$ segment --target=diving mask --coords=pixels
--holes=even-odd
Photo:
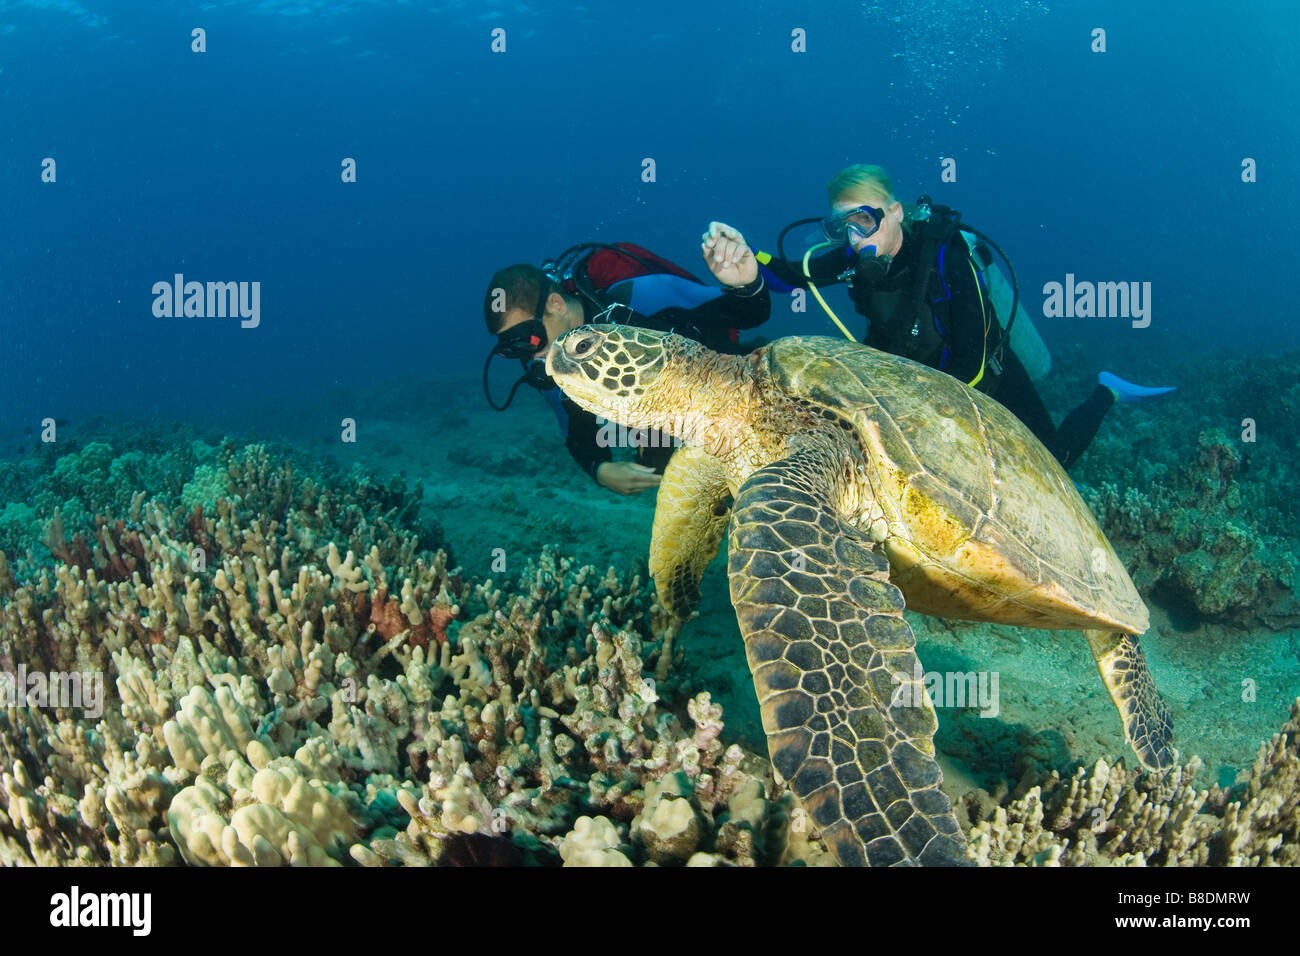
[[[497,341],[492,350],[493,354],[509,359],[529,360],[548,344],[548,337],[544,322],[538,318],[534,318],[510,328],[498,334]]]
[[[483,368],[483,383],[484,393],[490,405],[497,411],[504,411],[509,407],[520,385],[527,384],[541,392],[555,387],[555,383],[546,373],[544,360],[535,357],[537,352],[547,346],[549,338],[543,319],[546,303],[551,290],[550,279],[544,279],[540,290],[538,302],[533,318],[506,329],[497,335],[497,340],[489,352]],[[493,399],[489,389],[488,374],[492,359],[497,356],[520,360],[524,373],[513,385],[504,403],[499,406]]]
[[[846,242],[851,243],[868,238],[877,232],[884,217],[884,209],[863,205],[824,217],[820,223],[822,231],[827,240],[835,243]]]

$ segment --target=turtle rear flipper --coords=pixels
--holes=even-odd
[[[1177,751],[1172,747],[1173,733],[1172,719],[1168,707],[1159,694],[1136,638],[1120,631],[1086,630],[1085,634],[1103,680],[1122,720],[1126,738],[1142,764],[1153,771],[1170,767],[1176,761]]]
[[[730,493],[723,465],[700,448],[687,446],[675,450],[666,468],[658,491],[649,558],[649,570],[655,582],[660,601],[669,612],[680,621],[689,620],[699,603],[699,584],[706,567],[717,553],[730,517]]]
[[[729,554],[730,589],[753,676],[773,764],[790,785],[837,858],[844,865],[970,865],[964,838],[940,785],[942,774],[934,756],[935,713],[921,683],[914,636],[902,616],[902,593],[888,581],[888,562],[862,544],[862,536],[838,517],[837,492],[844,455],[807,449],[757,471],[742,486],[736,498]]]

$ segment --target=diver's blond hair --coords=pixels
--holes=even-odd
[[[895,202],[892,180],[884,168],[878,165],[856,164],[839,171],[827,185],[828,198],[832,204],[841,199],[848,199],[866,204],[871,201],[883,201],[883,205],[887,207]]]

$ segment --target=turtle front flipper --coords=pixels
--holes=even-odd
[[[1175,763],[1177,753],[1172,746],[1173,734],[1172,720],[1168,707],[1160,695],[1145,662],[1145,658],[1135,637],[1119,631],[1087,630],[1085,634],[1106,687],[1121,716],[1126,738],[1142,764],[1150,770],[1161,770]]]
[[[699,601],[699,583],[706,567],[717,553],[730,516],[731,498],[723,466],[701,448],[686,446],[676,450],[666,467],[658,492],[649,559],[649,570],[655,582],[661,603],[679,621],[690,619]]]
[[[754,679],[771,758],[842,865],[969,865],[965,841],[940,784],[943,776],[934,756],[935,711],[919,679],[914,635],[902,616],[903,595],[888,579],[888,562],[865,546],[864,537],[840,519],[835,502],[846,456],[830,451],[804,450],[757,471],[742,485],[735,502],[729,557],[730,590]]]

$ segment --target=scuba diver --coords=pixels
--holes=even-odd
[[[539,267],[521,263],[498,271],[489,282],[483,306],[488,332],[496,337],[482,371],[485,396],[494,409],[504,412],[523,383],[539,390],[555,413],[571,457],[599,484],[619,494],[631,495],[656,486],[673,450],[670,438],[649,436],[650,445],[637,448],[637,461],[616,461],[594,415],[571,402],[545,373],[544,357],[548,346],[561,334],[584,323],[616,323],[682,334],[720,352],[740,353],[762,343],[740,343],[739,330],[757,327],[770,317],[770,299],[765,279],[754,272],[742,281],[735,266],[706,256],[707,266],[723,287],[708,286],[680,267],[632,243],[582,243]],[[495,356],[520,360],[524,374],[515,382],[503,404],[497,404],[489,390],[488,371]]]
[[[866,344],[943,371],[991,396],[1017,416],[1067,469],[1091,443],[1107,412],[1117,402],[1132,402],[1175,389],[1140,387],[1103,371],[1094,392],[1056,427],[1034,384],[1051,363],[1027,316],[1018,326],[1019,294],[1012,265],[993,240],[961,221],[960,213],[922,197],[909,213],[894,197],[892,182],[883,167],[856,164],[839,172],[827,186],[833,214],[794,222],[779,234],[777,257],[749,247],[733,227],[714,222],[704,237],[705,252],[719,265],[735,264],[744,274],[752,268],[776,291],[809,290],[845,336],[854,338],[822,298],[818,286],[847,281],[856,310],[869,320]],[[785,258],[784,237],[793,228],[819,221],[826,241],[810,248],[800,261]],[[1010,288],[995,266],[989,247],[998,252],[1011,273]]]

